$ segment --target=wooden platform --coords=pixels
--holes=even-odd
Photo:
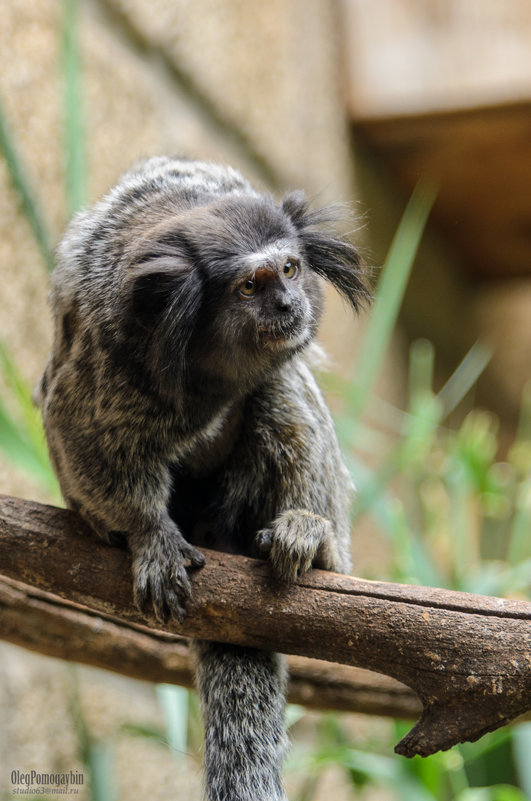
[[[408,195],[421,175],[431,177],[439,185],[439,193],[432,215],[437,225],[463,257],[463,261],[472,276],[483,279],[502,278],[531,275],[531,100],[491,107],[354,120],[354,134],[381,162]]]

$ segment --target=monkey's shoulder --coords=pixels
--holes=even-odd
[[[269,381],[265,382],[255,396],[253,401],[266,416],[287,416],[294,417],[302,421],[306,419],[328,419],[330,415],[321,390],[316,379],[311,365],[304,356],[299,355],[288,361]]]
[[[246,428],[244,436],[247,443],[257,441],[257,447],[276,448],[279,444],[285,449],[289,449],[295,459],[314,450],[328,440],[333,444],[335,437],[331,416],[321,391],[311,369],[303,357],[298,356],[291,360],[274,376],[248,398],[244,416]]]
[[[98,348],[78,347],[75,342],[70,350],[56,349],[52,354],[40,383],[40,404],[47,429],[90,431],[96,436],[97,432],[113,431],[115,439],[121,431],[121,439],[127,440],[137,428],[140,436],[147,439],[157,433],[159,439],[170,436],[168,430],[173,423],[173,419],[156,394],[132,382],[129,370],[118,368],[105,352]]]

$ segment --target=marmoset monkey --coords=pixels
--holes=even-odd
[[[207,163],[159,157],[147,160],[125,175],[101,202],[75,217],[59,247],[50,300],[55,318],[55,341],[38,391],[51,458],[67,505],[81,514],[98,535],[110,541],[126,539],[132,555],[135,601],[142,610],[151,604],[157,618],[165,622],[170,614],[182,622],[190,589],[187,568],[205,563],[199,545],[252,556],[268,555],[274,575],[291,582],[313,566],[346,573],[350,568],[348,503],[351,483],[341,458],[330,416],[304,355],[314,337],[323,307],[322,278],[332,283],[356,309],[367,295],[356,249],[326,227],[333,217],[327,210],[311,211],[302,193],[287,194],[280,204],[256,191],[235,170]],[[208,801],[280,801],[285,798],[280,775],[286,740],[283,727],[285,671],[279,655],[217,643],[195,643],[197,678],[205,725],[205,784]]]

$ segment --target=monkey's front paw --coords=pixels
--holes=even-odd
[[[155,538],[132,549],[133,555],[134,596],[136,605],[145,614],[151,601],[156,619],[165,623],[171,615],[182,624],[185,616],[185,606],[191,592],[186,563],[191,567],[202,567],[205,562],[205,557],[200,551],[192,546],[178,533],[162,538]]]
[[[271,527],[257,532],[256,543],[259,551],[268,557],[274,572],[278,577],[290,582],[294,581],[309,570],[313,566],[331,570],[338,570],[338,558],[331,524],[327,519],[306,510],[293,510],[282,513],[274,520]]]

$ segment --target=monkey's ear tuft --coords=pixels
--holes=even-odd
[[[124,294],[130,330],[136,336],[140,335],[149,348],[149,366],[155,379],[159,380],[162,388],[169,391],[181,380],[187,364],[188,347],[197,323],[197,319],[202,302],[202,285],[200,277],[193,266],[177,259],[156,258],[145,263],[132,266],[125,281]]]
[[[356,311],[371,297],[359,254],[355,247],[330,228],[341,218],[348,217],[343,206],[328,206],[312,210],[303,192],[298,191],[287,194],[282,201],[282,209],[296,227],[299,238],[303,246],[311,269],[334,285],[339,292],[346,298]]]
[[[294,191],[285,195],[282,201],[282,210],[292,221],[297,228],[305,225],[309,205],[306,197],[303,191]]]
[[[171,302],[175,290],[179,283],[179,274],[173,265],[163,264],[161,260],[132,267],[126,278],[124,294],[128,305],[129,317],[144,328],[153,329],[158,323],[163,313]]]
[[[197,330],[199,317],[203,301],[203,289],[200,275],[192,266],[175,275],[169,298],[153,336],[153,368],[168,388],[173,382],[178,384],[189,367],[189,347],[193,336]]]
[[[347,206],[339,203],[313,209],[310,207],[310,202],[303,191],[299,190],[288,193],[284,196],[281,207],[284,212],[288,216],[299,231],[303,231],[307,229],[319,227],[324,230],[333,227],[340,219],[349,220],[351,216]]]
[[[366,282],[366,278],[358,251],[353,245],[337,236],[325,232],[310,230],[304,230],[301,236],[310,268],[331,283],[353,307],[356,312],[370,299],[370,293]]]

